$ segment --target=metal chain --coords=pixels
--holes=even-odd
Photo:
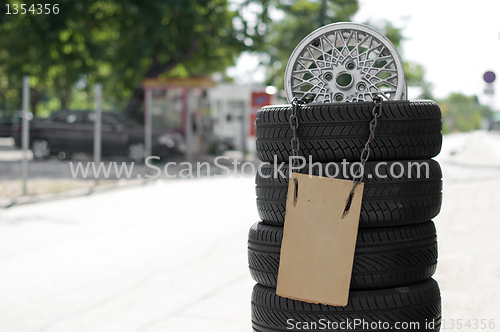
[[[292,113],[289,119],[290,124],[292,131],[293,137],[291,140],[291,145],[292,157],[298,157],[299,153],[300,144],[299,139],[297,135],[297,130],[299,126],[299,124],[297,112],[300,106],[301,105],[305,103],[304,101],[300,100],[295,97],[292,101]],[[294,158],[293,165],[294,166],[295,166],[299,163],[298,162],[297,158]]]
[[[370,144],[375,138],[375,132],[379,118],[382,114],[382,97],[378,96],[373,97],[374,106],[372,112],[373,117],[369,124],[370,133],[367,141],[361,153],[360,160],[360,165],[355,172],[353,178],[353,186],[349,194],[348,200],[344,210],[343,217],[349,211],[352,201],[353,194],[356,186],[362,182],[364,175],[364,167],[369,158],[371,150]],[[300,143],[297,134],[297,130],[299,126],[298,115],[297,113],[300,106],[306,102],[295,97],[292,101],[292,113],[290,116],[289,120],[292,131],[291,147],[292,157],[296,157],[299,155]],[[295,167],[298,163],[297,158],[294,158],[293,165]],[[294,179],[296,187],[298,182]]]
[[[361,153],[360,160],[360,165],[357,169],[353,176],[353,186],[349,194],[347,203],[343,213],[344,217],[350,207],[355,187],[363,181],[364,173],[364,169],[365,165],[368,160],[371,151],[370,144],[375,138],[375,132],[378,120],[382,113],[382,97],[378,96],[373,96],[374,106],[372,112],[373,117],[369,124],[370,134],[368,139]]]

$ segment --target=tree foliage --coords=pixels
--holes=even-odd
[[[116,94],[122,93],[124,98],[133,97],[132,102],[127,106],[128,114],[137,109],[136,101],[141,102],[142,90],[138,84],[145,77],[157,77],[162,75],[175,76],[189,76],[208,75],[217,71],[222,71],[228,66],[232,64],[235,57],[246,47],[244,41],[246,36],[233,28],[233,20],[238,14],[229,10],[227,0],[203,0],[199,1],[181,0],[164,2],[153,0],[139,1],[133,0],[123,2],[120,10],[114,18],[119,24],[115,29],[118,38],[108,47],[113,49],[113,64],[114,68],[112,80],[118,82]]]
[[[443,114],[443,133],[458,132],[464,132],[481,129],[483,119],[488,118],[493,114],[492,110],[488,107],[480,104],[476,96],[467,96],[460,93],[451,93],[446,99],[442,100],[439,104]]]
[[[97,80],[105,83],[105,93],[123,99],[134,97],[138,103],[130,105],[130,112],[136,111],[142,97],[140,82],[145,77],[154,77],[167,74],[179,76],[207,75],[216,71],[224,70],[246,46],[245,41],[247,34],[234,29],[232,22],[238,13],[230,11],[226,0],[183,0],[167,1],[145,0],[88,0],[84,1],[60,0],[59,5],[59,14],[41,15],[26,14],[22,15],[7,15],[5,3],[1,3],[0,26],[0,41],[4,49],[0,52],[0,66],[2,74],[6,76],[11,86],[19,86],[22,75],[31,75],[31,86],[36,90],[46,88],[60,99],[64,108],[76,81],[81,81],[90,85]],[[26,0],[27,9],[36,2]],[[12,5],[15,1],[7,1]]]
[[[88,75],[94,73],[101,64],[99,60],[103,54],[101,49],[92,43],[92,34],[99,28],[89,11],[83,10],[83,4],[70,1],[61,1],[59,5],[59,14],[46,14],[34,15],[29,12],[25,14],[7,14],[5,4],[0,4],[2,11],[0,15],[0,41],[2,48],[0,55],[0,67],[3,73],[8,79],[10,87],[20,88],[23,75],[31,75],[32,97],[37,99],[44,88],[49,90],[60,99],[62,108],[66,106],[72,86],[82,75]],[[25,1],[26,9],[37,4],[33,1]],[[12,6],[18,1],[8,1],[12,10]],[[88,26],[94,27],[88,30]]]

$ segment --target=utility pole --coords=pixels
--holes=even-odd
[[[27,151],[29,147],[29,122],[33,116],[29,112],[29,103],[30,95],[29,80],[29,76],[23,76],[22,102],[22,109],[23,107],[22,116],[22,148],[23,152],[22,165],[22,169],[23,189],[22,187],[23,196],[27,195],[28,164]]]
[[[95,86],[95,111],[94,134],[94,165],[98,168],[101,160],[101,129],[102,125],[101,121],[102,91],[102,84],[98,82]],[[99,181],[97,177],[95,177],[95,186],[97,186]]]

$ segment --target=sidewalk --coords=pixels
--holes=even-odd
[[[452,179],[444,181],[443,204],[440,215],[434,219],[438,233],[438,241],[439,255],[437,271],[434,278],[438,281],[442,292],[443,318],[447,319],[447,329],[450,329],[449,320],[462,319],[462,325],[469,319],[495,319],[496,331],[500,330],[500,259],[498,254],[500,250],[500,242],[497,237],[500,232],[500,177],[498,173],[494,178],[470,179]]]
[[[438,233],[439,259],[437,271],[434,277],[439,283],[441,289],[443,302],[443,317],[446,321],[447,330],[451,328],[450,320],[454,320],[455,331],[458,319],[462,319],[461,324],[474,319],[495,319],[496,331],[500,330],[500,259],[498,254],[500,250],[500,243],[498,236],[500,229],[500,134],[493,132],[480,132],[453,134],[444,137],[442,153],[435,159],[440,162],[443,170],[443,203],[441,213],[434,219]],[[462,329],[468,330],[467,326]]]

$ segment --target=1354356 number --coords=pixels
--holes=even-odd
[[[495,328],[495,320],[493,319],[452,319],[443,319],[441,323],[441,330],[457,330],[464,329],[475,330],[479,329],[483,330],[487,329],[492,330]]]
[[[6,4],[7,8],[6,14],[25,14],[29,13],[33,14],[59,14],[59,4],[33,4],[27,8],[28,5],[24,4]]]

